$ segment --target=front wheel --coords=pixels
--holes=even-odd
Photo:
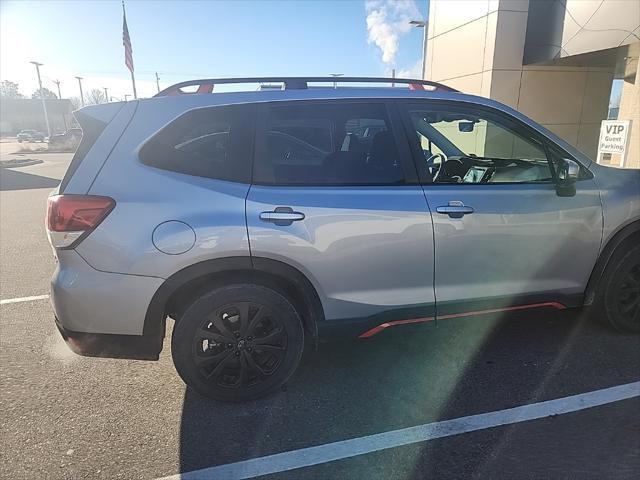
[[[640,333],[640,246],[635,246],[629,250],[616,252],[610,262],[605,273],[602,284],[603,290],[601,295],[602,307],[609,322],[619,331],[630,333]]]
[[[292,376],[301,359],[304,343],[304,334],[302,324],[296,310],[284,296],[266,287],[249,284],[239,284],[214,289],[197,298],[187,309],[175,325],[172,338],[172,355],[175,367],[184,382],[204,396],[221,401],[243,401],[262,397],[278,389]]]

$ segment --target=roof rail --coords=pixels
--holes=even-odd
[[[375,83],[408,84],[411,90],[425,90],[425,87],[431,87],[431,90],[436,91],[458,92],[459,91],[443,84],[426,80],[396,78],[374,77],[248,77],[244,78],[225,78],[192,80],[178,83],[166,88],[153,97],[160,97],[187,94],[195,94],[212,93],[216,84],[262,83],[284,83],[284,90],[308,89],[308,83],[316,83],[320,82],[333,84],[340,83]],[[196,92],[187,92],[182,89],[188,87],[197,87]]]

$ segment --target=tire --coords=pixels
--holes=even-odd
[[[176,370],[186,384],[204,396],[223,402],[237,402],[260,398],[277,390],[293,375],[300,362],[304,345],[304,333],[301,320],[291,303],[282,295],[266,287],[250,284],[237,284],[214,289],[194,300],[174,326],[172,340],[172,356]]]
[[[611,325],[620,332],[629,333],[640,333],[640,246],[635,246],[630,249],[621,249],[614,254],[607,267],[601,283],[600,302],[599,309],[605,316]]]

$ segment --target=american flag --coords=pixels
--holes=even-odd
[[[126,14],[124,10],[124,1],[123,4],[123,43],[125,50],[125,64],[132,74],[134,71],[133,59],[132,52],[132,47],[126,20]]]

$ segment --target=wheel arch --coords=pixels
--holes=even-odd
[[[611,236],[599,255],[590,277],[585,291],[584,304],[589,305],[593,304],[597,296],[597,288],[607,268],[611,259],[620,248],[624,248],[629,245],[640,243],[640,220],[636,220],[619,229],[615,234]]]
[[[206,290],[230,283],[253,283],[274,289],[289,299],[299,313],[306,332],[315,340],[317,339],[317,323],[324,320],[324,311],[317,292],[313,285],[305,275],[297,269],[281,261],[258,257],[228,257],[203,261],[180,270],[167,278],[154,295],[147,310],[143,330],[144,335],[159,334],[164,328],[166,317],[171,316],[177,320],[190,301],[202,294]]]

